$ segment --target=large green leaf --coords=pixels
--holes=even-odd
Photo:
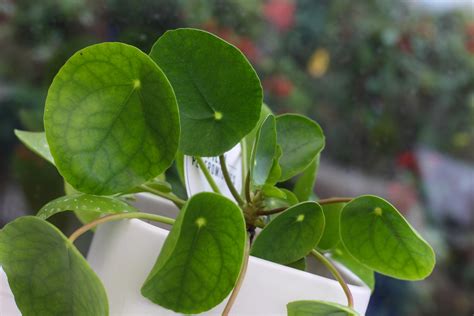
[[[379,197],[367,195],[359,197],[353,200],[344,207],[341,214],[341,236],[343,243],[350,254],[363,264],[380,273],[400,279],[413,280],[423,279],[429,275],[434,268],[435,260],[435,255],[430,245],[418,234],[392,205]]]
[[[49,223],[36,217],[29,216],[19,218],[5,226],[0,232],[0,264],[5,271],[18,308],[24,316],[33,315],[43,315],[100,316],[108,315],[108,306],[106,293],[101,282],[75,247],[58,229]]]
[[[262,124],[257,133],[255,144],[252,155],[250,168],[253,182],[256,186],[261,186],[265,184],[270,174],[277,149],[276,146],[276,127],[275,118],[273,115],[269,115]]]
[[[234,46],[207,32],[193,29],[178,29],[167,32],[159,38],[153,47],[150,55],[163,70],[172,84],[177,97],[180,110],[182,133],[180,148],[184,154],[198,156],[217,156],[231,149],[247,134],[255,127],[259,118],[262,101],[262,88],[258,77],[251,65],[241,52]]]
[[[365,266],[360,263],[349,254],[342,243],[337,244],[330,252],[332,259],[340,263],[346,267],[358,277],[362,281],[373,291],[374,290],[375,282],[374,271],[371,269]]]
[[[277,129],[277,142],[280,146],[282,150],[282,155],[279,161],[282,171],[280,181],[287,180],[304,170],[324,148],[325,142],[323,131],[317,123],[303,116],[294,114],[285,114],[276,117]]]
[[[199,193],[191,198],[180,212],[154,266],[142,288],[142,294],[152,301],[166,308],[182,313],[199,313],[210,309],[218,304],[230,293],[236,282],[243,262],[246,233],[244,220],[241,210],[230,200],[220,195],[213,193]]]
[[[320,154],[318,154],[314,160],[310,163],[303,172],[298,178],[295,184],[294,190],[293,190],[295,194],[300,201],[305,201],[309,199],[313,193],[313,190],[316,180],[318,169],[319,168]]]
[[[15,134],[25,146],[49,162],[54,165],[54,160],[51,154],[48,143],[47,144],[46,136],[44,132],[31,132],[27,131],[15,130]]]
[[[47,139],[58,170],[70,184],[81,192],[93,194],[106,195],[126,191],[157,176],[170,166],[178,147],[179,139],[179,116],[175,96],[167,79],[151,58],[136,48],[125,44],[117,43],[103,43],[80,50],[68,60],[55,77],[48,93],[45,110],[44,121]]]
[[[304,202],[291,207],[271,221],[260,233],[255,240],[251,250],[251,255],[282,264],[288,264],[298,260],[305,256],[316,246],[322,235],[324,227],[324,216],[320,205],[314,202]]]
[[[350,316],[359,315],[354,310],[348,307],[340,305],[335,303],[322,301],[317,301],[304,300],[300,301],[295,301],[287,304],[288,316]]]
[[[95,217],[99,217],[104,214],[130,212],[134,212],[138,211],[136,208],[117,198],[112,197],[88,195],[79,193],[60,197],[48,203],[41,208],[37,214],[38,218],[46,219],[55,214],[65,211],[76,211],[76,213],[87,212],[87,214],[93,213]]]
[[[340,216],[342,209],[346,204],[344,203],[329,203],[322,206],[325,218],[325,227],[323,235],[320,241],[317,245],[319,249],[324,250],[328,250],[336,246],[340,241]]]

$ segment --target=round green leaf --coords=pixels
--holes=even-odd
[[[317,301],[303,300],[301,301],[295,301],[287,304],[287,308],[288,316],[352,316],[356,316],[359,314],[351,308],[336,303],[321,301]]]
[[[0,263],[6,274],[18,308],[24,316],[33,315],[49,316],[47,315],[100,316],[108,315],[108,304],[105,290],[101,282],[85,260],[71,242],[55,227],[49,223],[36,217],[29,216],[19,218],[5,226],[0,232]]]
[[[159,256],[141,291],[143,295],[155,303],[174,311],[187,314],[204,312],[219,304],[232,290],[238,278],[243,261],[246,236],[245,222],[241,210],[230,200],[220,195],[213,193],[200,193],[193,196],[182,209],[170,233],[167,238]]]
[[[298,178],[296,182],[293,190],[295,194],[300,201],[306,201],[312,196],[315,183],[319,167],[320,157],[319,153],[314,160],[310,163],[303,172]]]
[[[49,149],[49,146],[47,142],[46,137],[44,132],[27,132],[29,131],[14,130],[15,134],[22,143],[31,150],[49,162],[54,165],[54,160]]]
[[[166,32],[155,44],[150,54],[154,61],[161,67],[172,84],[177,97],[180,111],[182,133],[180,148],[185,155],[202,156],[217,156],[231,149],[247,134],[254,128],[259,118],[263,95],[259,78],[246,58],[237,48],[221,39],[207,32],[193,29],[179,29]]]
[[[65,211],[76,211],[76,213],[87,212],[87,214],[94,213],[95,217],[98,217],[104,214],[130,212],[136,212],[138,210],[125,202],[113,197],[97,196],[79,193],[71,195],[64,196],[51,201],[42,207],[37,214],[38,217],[42,219],[46,219],[55,214]]]
[[[342,209],[346,204],[344,203],[329,203],[322,206],[325,218],[325,227],[323,235],[320,241],[317,246],[320,250],[328,250],[336,246],[340,241],[340,216]]]
[[[413,280],[423,279],[429,275],[434,268],[435,256],[433,249],[409,224],[397,210],[391,204],[379,197],[366,195],[353,200],[344,207],[341,214],[341,238],[347,250],[352,256],[363,264],[377,272],[400,279]]]
[[[269,115],[262,124],[257,133],[255,144],[252,155],[250,169],[253,182],[256,186],[261,186],[265,184],[270,174],[277,149],[276,146],[276,127],[275,118],[273,115]]]
[[[324,216],[320,205],[314,202],[305,202],[293,206],[288,209],[269,223],[260,233],[254,241],[250,254],[257,257],[278,263],[287,264],[298,260],[305,256],[316,246],[322,235],[324,227]]]
[[[76,189],[85,193],[105,195],[126,191],[157,176],[170,166],[177,150],[179,141],[179,115],[175,97],[172,88],[163,73],[149,57],[135,47],[119,43],[103,43],[80,50],[68,60],[55,77],[48,93],[45,110],[44,121],[47,139],[59,172]]]
[[[323,149],[325,144],[325,140],[323,132],[320,126],[315,122],[304,116],[293,114],[285,114],[276,117],[277,135],[277,143],[280,145],[282,152],[279,162],[281,169],[280,181],[287,180],[304,170],[315,158]]]

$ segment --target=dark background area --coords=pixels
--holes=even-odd
[[[321,197],[353,195],[369,193],[378,194],[392,201],[435,248],[437,263],[434,273],[424,281],[409,283],[379,276],[367,315],[473,315],[474,308],[474,2],[470,0],[381,1],[354,1],[271,0],[265,1],[229,0],[188,1],[60,0],[26,1],[0,0],[0,227],[17,216],[33,214],[48,201],[63,194],[63,181],[54,168],[21,145],[12,132],[14,128],[43,131],[42,116],[47,89],[57,71],[76,50],[91,44],[106,41],[119,41],[132,44],[147,52],[158,37],[168,29],[187,26],[205,29],[229,41],[241,49],[258,71],[264,87],[265,101],[276,113],[299,112],[310,116],[322,125],[327,138],[315,192]],[[79,223],[67,215],[53,219],[66,232],[71,232]]]

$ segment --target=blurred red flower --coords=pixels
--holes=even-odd
[[[290,0],[270,0],[265,3],[263,7],[263,13],[267,20],[277,27],[281,31],[286,31],[292,27],[294,23],[294,19],[295,7],[294,1]]]

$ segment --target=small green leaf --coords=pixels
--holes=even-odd
[[[304,202],[291,207],[271,221],[260,233],[255,240],[251,250],[251,255],[277,263],[286,264],[296,261],[307,255],[315,246],[321,237],[324,227],[324,216],[320,205],[314,202]]]
[[[234,46],[207,32],[193,29],[176,29],[165,33],[154,45],[150,54],[151,58],[161,67],[170,81],[176,94],[180,110],[182,136],[180,146],[184,154],[196,156],[217,156],[231,149],[247,134],[253,129],[258,122],[262,103],[262,88],[257,74],[243,54]]]
[[[28,148],[49,162],[54,165],[54,160],[51,154],[48,143],[47,144],[46,136],[44,132],[31,132],[27,131],[15,130],[15,134],[22,143]]]
[[[366,195],[353,200],[344,207],[341,214],[341,238],[347,250],[352,256],[363,264],[377,272],[400,279],[413,280],[425,279],[432,272],[435,262],[435,255],[430,245],[420,236],[391,204],[379,197]]]
[[[287,180],[304,170],[324,148],[325,140],[323,132],[320,126],[315,122],[303,116],[294,114],[285,114],[276,117],[277,129],[277,142],[280,146],[282,150],[282,155],[279,161],[282,172],[280,177],[280,181]]]
[[[230,200],[220,195],[213,193],[199,193],[191,198],[180,212],[178,217],[170,233],[154,266],[142,288],[142,294],[153,302],[171,310],[182,313],[198,313],[209,310],[225,299],[236,283],[244,257],[244,248],[246,237],[245,223],[241,210]]]
[[[268,115],[273,114],[270,108],[264,103],[263,103],[261,107],[261,110],[259,120],[255,127],[253,128],[251,132],[247,134],[244,138],[244,140],[248,149],[246,154],[247,156],[247,162],[250,164],[252,152],[252,148],[253,148],[257,133],[261,125]]]
[[[319,167],[320,155],[319,153],[311,163],[303,172],[298,178],[295,184],[294,190],[293,190],[299,201],[307,201],[313,193],[313,190],[316,180],[318,169]]]
[[[342,243],[340,243],[330,251],[331,257],[334,260],[340,263],[346,267],[364,282],[373,292],[375,283],[374,271],[371,269],[365,266],[360,263],[349,254]]]
[[[5,226],[0,232],[0,263],[6,274],[18,308],[24,316],[35,315],[49,316],[47,315],[101,316],[108,315],[108,306],[106,292],[101,282],[85,260],[71,242],[53,225],[36,217],[28,216],[19,218]]]
[[[345,306],[330,302],[320,301],[312,301],[308,300],[304,301],[295,301],[288,304],[287,305],[288,316],[347,316],[356,316],[359,314],[351,308]]]
[[[283,188],[279,189],[286,194],[285,199],[288,203],[290,205],[294,205],[299,203],[299,201],[296,195],[291,191],[287,189]]]
[[[287,264],[286,265],[286,266],[300,270],[305,271],[306,271],[307,265],[306,257],[304,257],[294,262]]]
[[[42,219],[46,219],[55,214],[66,211],[75,211],[79,214],[82,212],[87,212],[87,214],[96,216],[86,219],[89,221],[98,217],[104,214],[131,212],[139,211],[136,208],[114,197],[98,196],[78,193],[80,194],[67,195],[56,199],[43,206],[37,214],[38,217]]]
[[[336,246],[340,241],[340,216],[342,209],[346,204],[344,203],[329,203],[322,206],[325,218],[325,229],[322,237],[320,241],[317,246],[320,250],[328,250]]]
[[[60,70],[54,79],[47,95],[44,118],[46,136],[58,170],[68,183],[81,192],[99,195],[108,195],[129,190],[159,175],[171,165],[178,147],[179,139],[179,116],[175,95],[167,79],[151,58],[133,46],[119,43],[103,43],[87,47],[79,51],[70,58]]]
[[[251,174],[253,182],[256,186],[261,186],[265,184],[270,174],[273,162],[276,152],[276,127],[275,118],[273,115],[269,115],[262,124],[259,130],[258,130],[251,160]]]
[[[286,193],[281,190],[281,189],[277,187],[272,185],[266,184],[261,189],[262,192],[265,198],[278,198],[284,200],[286,199]]]
[[[282,171],[282,170],[279,164],[279,160],[282,154],[281,146],[277,145],[276,150],[276,151],[272,164],[271,170],[266,182],[266,184],[274,185],[279,181]]]

